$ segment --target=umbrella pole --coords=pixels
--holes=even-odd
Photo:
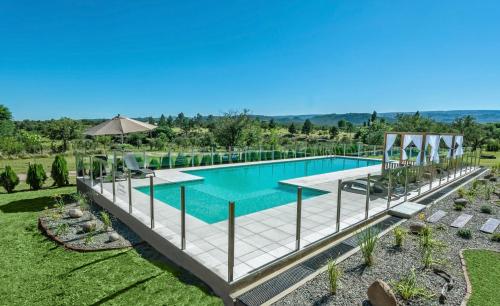
[[[124,135],[122,132],[121,137],[121,143],[123,146],[124,140]]]

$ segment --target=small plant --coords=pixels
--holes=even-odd
[[[340,278],[342,275],[342,270],[337,266],[335,261],[331,259],[330,259],[328,263],[328,271],[330,290],[331,294],[335,295],[337,291],[338,287],[338,282]]]
[[[424,221],[425,219],[425,213],[421,212],[422,213],[419,213],[417,217],[420,221]]]
[[[396,291],[405,301],[410,299],[422,297],[428,299],[434,295],[425,288],[418,284],[417,278],[414,267],[410,271],[397,282],[394,285]]]
[[[12,168],[9,166],[5,166],[5,170],[0,175],[0,183],[5,190],[9,193],[12,193],[17,185],[19,184],[19,178]]]
[[[458,189],[457,192],[459,197],[461,198],[465,198],[467,194],[467,192],[465,188],[462,187]]]
[[[407,231],[403,228],[401,226],[397,226],[393,231],[395,238],[395,245],[400,248],[404,245],[403,244],[405,238],[407,234]]]
[[[427,226],[420,232],[419,244],[421,251],[422,256],[421,260],[424,268],[429,268],[435,263],[439,262],[435,257],[436,254],[439,248],[445,246],[439,241],[434,238],[433,231],[431,227]]]
[[[60,195],[58,195],[54,197],[55,202],[54,206],[55,206],[58,212],[58,213],[62,215],[64,212],[65,203],[63,199]]]
[[[86,211],[89,210],[89,204],[87,196],[84,194],[79,192],[73,195],[74,200],[77,202],[77,203],[82,211]]]
[[[481,212],[486,214],[490,214],[492,213],[492,209],[491,206],[484,205],[482,206],[481,206],[480,210]]]
[[[100,213],[101,219],[104,225],[105,230],[109,230],[112,226],[111,218],[110,218],[109,214],[105,211],[101,211]]]
[[[67,163],[63,155],[56,155],[51,168],[51,176],[54,181],[54,185],[60,187],[64,186],[69,184],[69,171],[68,173]]]
[[[67,223],[62,223],[58,225],[55,233],[56,233],[57,236],[59,236],[63,235],[67,233],[69,229],[69,227]]]
[[[461,211],[466,207],[462,204],[454,204],[454,210],[459,211]]]
[[[465,239],[471,239],[472,237],[472,233],[470,229],[460,229],[459,231],[458,229],[457,235],[462,238]]]
[[[495,242],[500,242],[500,233],[495,233],[491,236],[491,240]]]
[[[366,266],[372,266],[374,262],[373,252],[374,252],[376,245],[378,241],[378,231],[373,228],[368,228],[358,234],[358,244],[361,250],[364,260]]]
[[[26,180],[26,182],[30,187],[31,189],[36,190],[41,189],[47,178],[47,176],[42,164],[38,164],[34,163],[36,164],[30,164],[28,168]]]
[[[93,242],[94,240],[95,233],[96,229],[95,227],[91,227],[88,232],[87,235],[84,240],[84,244],[87,245]]]

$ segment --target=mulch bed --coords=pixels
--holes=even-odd
[[[104,223],[98,218],[100,209],[91,205],[88,210],[83,211],[83,216],[79,218],[71,218],[68,214],[69,209],[74,208],[79,208],[77,203],[66,204],[62,214],[60,214],[57,208],[45,210],[38,220],[39,228],[50,238],[68,249],[84,252],[128,248],[143,243],[142,239],[117,219],[110,214],[112,225],[112,229],[108,231],[104,229]],[[96,225],[96,230],[92,233],[87,233],[83,231],[81,225],[88,221],[93,221]],[[113,232],[119,233],[120,238],[115,241],[109,241],[109,235]],[[63,224],[67,224],[66,230],[62,230]],[[87,238],[91,235],[91,239]]]
[[[365,267],[360,251],[337,265],[343,270],[343,275],[340,280],[340,288],[334,296],[329,293],[329,286],[327,273],[323,272],[275,303],[277,305],[369,305],[367,298],[367,290],[371,283],[380,278],[394,288],[394,282],[398,281],[413,268],[415,268],[419,285],[426,288],[434,296],[428,299],[423,298],[405,301],[396,293],[399,303],[403,305],[439,305],[440,292],[445,280],[429,269],[422,268],[420,247],[416,236],[409,234],[402,249],[394,247],[394,234],[390,232],[380,238],[375,253],[375,264],[371,267]],[[429,216],[438,210],[444,210],[448,214],[437,223],[431,225],[435,238],[442,242],[445,247],[438,254],[440,263],[435,265],[451,275],[454,281],[454,286],[447,294],[447,298],[444,305],[460,305],[466,294],[466,283],[460,257],[460,250],[473,248],[498,250],[500,246],[498,242],[491,241],[491,235],[478,231],[488,218],[499,218],[498,195],[493,195],[490,200],[477,199],[472,203],[467,205],[463,211],[454,211],[453,206],[453,201],[457,196],[456,192],[425,210],[425,215]],[[462,213],[470,214],[474,216],[464,227],[472,231],[472,239],[462,239],[457,234],[458,229],[448,226]],[[488,203],[493,209],[491,214],[480,213],[480,207]],[[417,216],[410,221],[402,223],[402,227],[408,229],[410,222],[418,220]]]

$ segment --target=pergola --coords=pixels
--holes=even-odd
[[[400,149],[399,164],[402,165],[409,162],[405,150],[409,146],[413,143],[419,150],[416,161],[416,165],[424,165],[426,162],[426,158],[425,153],[427,146],[431,146],[431,151],[429,155],[429,160],[432,162],[439,162],[439,149],[441,138],[444,142],[444,143],[448,149],[448,157],[451,158],[463,155],[463,135],[456,133],[444,133],[410,132],[384,132],[384,143],[383,166],[385,170],[389,157],[388,152],[393,146],[398,136],[400,136]]]

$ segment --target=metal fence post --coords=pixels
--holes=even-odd
[[[93,177],[94,173],[92,172],[94,172],[93,161],[91,154],[89,157],[90,165],[89,169],[90,177],[90,184],[93,189]]]
[[[146,153],[147,152],[143,151],[143,168],[146,168]]]
[[[116,172],[115,165],[113,165],[112,172],[112,187],[113,199],[113,203],[117,202],[116,201]]]
[[[298,251],[300,248],[301,227],[301,219],[302,199],[302,187],[298,187],[297,190],[297,204],[296,223],[296,250]]]
[[[388,194],[387,203],[387,209],[391,208],[390,207],[390,203],[392,195],[392,183],[391,172],[391,168],[387,169],[388,173],[388,189],[387,196]]]
[[[433,180],[433,173],[432,160],[429,166],[430,170],[430,176],[429,191],[432,190]]]
[[[405,203],[407,201],[408,189],[408,166],[405,166],[405,176],[404,189],[405,197],[404,195],[404,199]]]
[[[100,164],[100,193],[103,194],[103,168],[102,170],[103,166],[101,161]]]
[[[369,213],[370,194],[370,174],[368,174],[367,177],[366,193],[365,210],[365,219],[368,219]]]
[[[228,281],[231,282],[233,281],[234,259],[234,254],[235,232],[235,203],[233,202],[229,202],[229,206],[228,227]]]
[[[154,227],[154,189],[153,180],[153,176],[150,176],[150,218],[151,216],[150,225],[151,229],[155,228]]]
[[[343,156],[346,156],[346,145],[344,142],[343,147]]]
[[[131,177],[131,172],[132,171],[128,170],[128,191],[129,209],[129,213],[132,214],[132,194]]]
[[[338,179],[338,187],[337,202],[337,206],[336,225],[336,232],[338,233],[340,230],[340,219],[341,205],[341,201],[342,183],[342,179]]]
[[[186,220],[185,218],[186,214],[185,197],[185,186],[181,186],[180,188],[181,198],[181,250],[185,250],[186,246],[186,229],[185,224]]]

